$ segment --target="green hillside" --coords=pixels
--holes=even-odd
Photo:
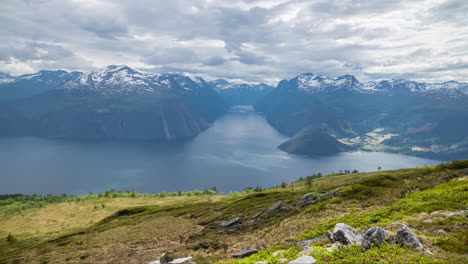
[[[270,189],[256,188],[225,195],[217,194],[214,189],[184,193],[143,194],[111,191],[104,194],[94,194],[78,197],[52,196],[0,196],[0,263],[147,263],[157,260],[164,252],[175,258],[191,256],[196,263],[286,263],[296,258],[303,249],[295,245],[298,241],[320,237],[327,231],[333,231],[335,224],[343,222],[362,232],[373,226],[379,226],[393,234],[397,233],[399,226],[397,222],[404,223],[417,234],[423,244],[432,254],[425,253],[396,244],[385,243],[363,252],[359,246],[337,247],[326,238],[310,245],[308,253],[322,263],[466,263],[468,248],[467,216],[468,194],[468,160],[462,160],[436,166],[366,173],[334,174],[320,177],[316,175]],[[257,253],[243,259],[233,259],[232,255],[246,248],[264,248]]]

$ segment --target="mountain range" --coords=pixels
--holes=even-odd
[[[399,79],[366,82],[361,83],[353,75],[345,75],[334,78],[308,73],[299,75],[292,79],[280,81],[276,88],[262,83],[258,84],[235,83],[222,79],[207,81],[199,77],[189,77],[183,74],[151,74],[139,72],[124,65],[112,65],[87,73],[59,71],[46,71],[14,77],[7,74],[0,74],[0,136],[37,136],[55,138],[100,139],[159,140],[176,140],[194,137],[206,128],[232,105],[253,105],[255,109],[265,115],[267,121],[280,132],[291,137],[291,141],[284,144],[279,148],[291,153],[316,155],[354,149],[396,152],[428,157],[452,158],[468,154],[468,84],[462,82],[424,83]]]
[[[255,104],[255,108],[264,114],[271,125],[284,134],[292,136],[296,146],[301,144],[296,137],[300,135],[301,139],[311,141],[302,131],[312,128],[319,129],[332,136],[338,141],[358,149],[380,151],[390,151],[428,157],[450,158],[468,155],[468,96],[466,83],[450,82],[432,84],[403,80],[385,80],[377,82],[360,83],[353,75],[346,75],[335,78],[330,78],[313,74],[302,74],[292,79],[281,81],[274,90]],[[314,138],[322,133],[305,133]],[[304,149],[299,152],[291,150],[292,153],[303,153]],[[316,151],[310,148],[311,155]]]

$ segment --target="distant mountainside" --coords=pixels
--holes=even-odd
[[[13,77],[7,74],[0,73],[0,101],[8,101],[27,97],[41,93],[55,88],[72,79],[80,74],[79,72],[68,72],[60,70],[52,71],[43,70],[33,74],[27,74],[16,77]]]
[[[258,84],[239,84],[235,83],[222,79],[218,79],[213,81],[207,82],[207,85],[219,93],[223,98],[229,105],[252,105],[265,96],[275,88],[273,87],[262,83]]]
[[[89,73],[81,74],[57,87],[43,93],[1,105],[0,118],[0,135],[17,136],[38,136],[56,138],[97,139],[163,140],[174,140],[193,137],[208,127],[227,107],[218,93],[209,88],[201,78],[193,80],[186,76],[175,74],[143,74],[125,66],[112,65]]]
[[[348,75],[332,78],[311,74],[302,74],[290,80],[282,80],[276,88],[254,105],[257,110],[264,113],[268,122],[282,133],[293,136],[306,127],[326,125],[333,136],[341,142],[361,149],[383,151],[391,151],[427,157],[442,158],[466,157],[468,153],[468,96],[466,83],[450,82],[432,84],[415,82],[406,80],[395,80],[361,83],[352,75]]]

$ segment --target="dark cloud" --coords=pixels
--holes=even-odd
[[[0,44],[0,71],[17,74],[52,68],[87,70],[111,64],[126,64],[139,69],[158,72],[185,72],[215,78],[222,77],[272,83],[284,78],[291,78],[303,72],[311,72],[333,76],[345,74],[355,74],[360,80],[409,77],[421,80],[433,80],[444,81],[452,78],[468,81],[468,53],[466,46],[468,35],[468,2],[461,0],[436,1],[428,0],[403,1],[371,0],[212,0],[135,0],[96,0],[92,1],[62,0],[34,1],[24,0],[3,0],[0,9],[0,33],[2,37]]]

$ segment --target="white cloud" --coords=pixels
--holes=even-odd
[[[412,78],[422,81],[444,81],[452,79],[468,82],[468,2],[461,0],[370,1],[358,0],[256,0],[247,1],[215,0],[140,0],[136,1],[116,0],[55,0],[41,1],[19,0],[3,0],[0,9],[0,33],[2,37],[0,44],[0,71],[17,74],[45,69],[55,69],[86,70],[111,64],[124,64],[144,70],[159,71],[183,71],[213,78],[224,77],[271,83],[306,72],[313,72],[333,76],[345,74],[354,74],[361,80],[389,78]]]

